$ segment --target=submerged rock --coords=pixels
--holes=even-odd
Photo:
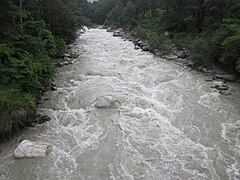
[[[14,153],[14,157],[18,159],[23,158],[38,158],[45,157],[50,153],[52,146],[51,144],[43,142],[32,142],[28,140],[25,140],[21,142],[15,150]]]
[[[115,106],[115,102],[113,97],[109,96],[106,96],[97,101],[97,103],[95,105],[96,108],[113,108]]]

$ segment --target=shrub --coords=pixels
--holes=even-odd
[[[60,56],[61,55],[67,51],[67,46],[64,40],[65,39],[59,38],[55,38],[54,40],[56,47],[57,52],[56,50],[56,56]]]
[[[204,37],[197,37],[191,42],[190,47],[191,57],[196,64],[201,65],[210,65],[212,64],[211,57],[211,49],[209,44]]]
[[[213,58],[221,63],[225,69],[226,69],[233,72],[239,72],[238,63],[240,56],[240,22],[239,20],[231,19],[225,19],[221,26],[219,28],[215,33],[212,39],[213,53]]]
[[[17,126],[16,124],[23,124],[27,122],[13,122],[23,120],[18,118],[14,119],[13,118],[15,112],[20,109],[35,109],[36,100],[35,97],[28,93],[21,93],[19,89],[12,87],[0,87],[1,88],[0,93],[0,131],[1,133],[5,133],[9,132],[14,125]]]
[[[139,26],[135,28],[133,32],[133,35],[142,39],[147,39],[148,38],[148,34],[147,29],[145,29],[140,26]]]

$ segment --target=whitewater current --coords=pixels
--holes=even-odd
[[[72,49],[80,54],[75,63],[58,69],[55,80],[58,90],[47,92],[44,97],[49,99],[38,106],[38,113],[49,116],[53,119],[47,123],[21,131],[10,141],[0,145],[0,179],[21,180],[72,179],[107,180],[105,179],[118,180],[122,179],[137,180],[144,179],[148,180],[223,179],[240,179],[240,87],[236,84],[231,84],[232,95],[224,96],[211,88],[210,82],[206,82],[208,77],[169,61],[156,57],[151,53],[135,50],[132,42],[125,41],[119,37],[114,37],[102,29],[91,29],[79,37],[76,42],[72,45]],[[13,156],[13,151],[23,139],[48,142],[53,145],[52,151],[46,158],[26,159],[16,160]],[[115,107],[99,109],[95,107],[95,103],[104,96],[110,96],[117,102]]]

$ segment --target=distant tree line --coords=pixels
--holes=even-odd
[[[190,50],[192,59],[198,64],[208,67],[215,63],[227,70],[233,73],[240,74],[240,0],[155,0],[100,0],[91,4],[91,18],[94,23],[113,25],[117,27],[123,27],[131,31],[137,36],[149,40],[154,48],[164,49],[168,49],[168,46],[173,43],[178,45],[178,47],[185,47]],[[163,37],[166,31],[170,32],[170,38]]]
[[[45,88],[53,78],[54,74],[52,59],[57,57],[66,51],[66,44],[72,41],[75,37],[75,30],[83,25],[87,25],[91,22],[85,17],[89,6],[87,0],[1,0],[0,3],[0,140],[1,134],[5,134],[21,125],[26,124],[26,122],[20,122],[20,116],[24,116],[28,113],[29,120],[34,114],[39,92]],[[19,111],[20,113],[15,113]]]

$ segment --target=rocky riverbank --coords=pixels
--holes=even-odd
[[[162,51],[164,50],[156,49],[152,48],[148,41],[143,39],[132,36],[128,31],[126,31],[122,28],[116,28],[112,26],[108,27],[103,27],[105,30],[106,28],[108,33],[109,32],[113,33],[114,38],[115,37],[120,37],[125,41],[129,41],[133,42],[134,46],[134,49],[137,50],[142,49],[142,51],[148,51],[152,53],[156,56],[165,59],[169,61],[174,61],[181,66],[192,69],[204,74],[204,75],[208,77],[208,82],[212,82],[213,85],[211,87],[220,93],[224,95],[231,95],[229,82],[240,82],[240,78],[232,74],[229,74],[221,69],[217,67],[209,68],[203,67],[205,66],[200,66],[192,61],[191,56],[188,50],[183,48],[184,49],[179,49],[173,44],[171,47],[170,52]],[[166,32],[164,36],[168,36],[168,32]]]

